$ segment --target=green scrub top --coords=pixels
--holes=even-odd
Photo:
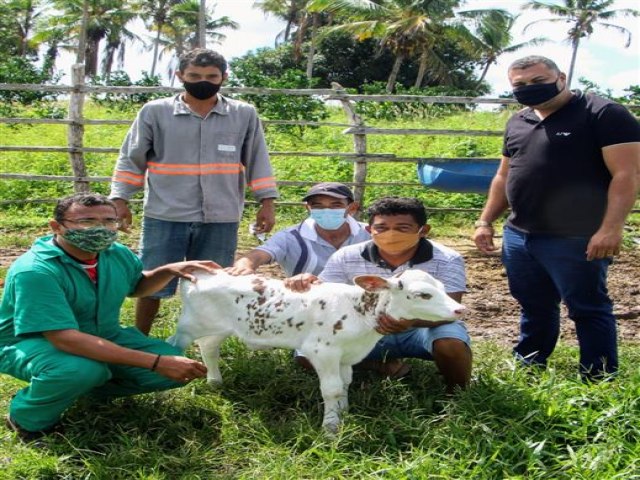
[[[120,328],[119,316],[121,307],[126,297],[133,293],[142,276],[142,264],[136,255],[126,246],[116,243],[98,255],[98,283],[94,284],[80,264],[54,244],[51,235],[37,239],[31,249],[17,259],[10,268],[5,282],[4,293],[0,307],[0,346],[15,344],[27,336],[41,336],[43,331],[74,329],[107,339],[117,334]]]

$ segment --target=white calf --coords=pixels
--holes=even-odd
[[[294,292],[286,288],[281,280],[269,279],[256,275],[233,276],[221,271],[213,275],[198,275],[198,283],[183,282],[181,286],[183,309],[175,334],[168,342],[184,348],[196,340],[208,369],[207,379],[210,384],[223,382],[219,368],[219,346],[228,336],[237,336],[252,348],[276,347],[297,349],[309,359],[318,374],[325,407],[323,425],[328,431],[335,432],[340,424],[340,412],[348,407],[347,391],[352,379],[352,366],[362,360],[372,349],[382,335],[375,331],[378,316],[383,313],[395,318],[430,320],[436,325],[454,320],[465,308],[447,295],[442,284],[424,271],[410,270],[388,279],[370,275],[355,277],[355,286],[330,283],[322,283],[303,293]]]

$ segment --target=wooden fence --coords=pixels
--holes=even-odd
[[[397,182],[379,183],[367,182],[367,164],[371,162],[424,162],[435,165],[453,160],[466,161],[482,160],[477,158],[403,157],[393,154],[369,152],[367,146],[367,135],[445,135],[468,136],[501,136],[503,131],[412,129],[390,129],[369,127],[356,112],[355,103],[360,102],[419,102],[427,104],[496,104],[500,105],[515,104],[515,100],[500,98],[402,95],[360,95],[347,93],[340,85],[334,84],[331,89],[272,89],[244,87],[240,88],[228,87],[222,88],[224,93],[307,96],[340,102],[346,115],[347,123],[272,120],[262,121],[266,125],[327,126],[346,128],[342,133],[353,136],[353,152],[270,151],[270,156],[325,157],[334,157],[353,162],[353,178],[349,185],[353,186],[356,200],[362,202],[367,186],[422,186],[418,183]],[[105,125],[130,124],[131,120],[94,120],[85,118],[83,112],[84,102],[86,94],[113,93],[133,94],[140,93],[159,93],[174,94],[182,89],[169,87],[115,87],[87,86],[84,81],[84,69],[82,65],[73,65],[72,70],[72,85],[0,84],[0,90],[11,91],[35,91],[69,94],[68,119],[0,118],[0,123],[15,124],[68,124],[67,146],[38,146],[0,145],[0,151],[43,152],[65,152],[69,154],[73,176],[0,173],[0,179],[73,182],[75,191],[88,191],[92,182],[110,182],[110,177],[88,177],[84,157],[85,153],[117,154],[120,147],[84,147],[84,126],[89,125]],[[52,202],[56,199],[39,199],[19,200],[3,199],[0,204]],[[278,181],[279,185],[309,185],[315,182]],[[445,208],[432,210],[463,211],[472,211],[476,209]]]

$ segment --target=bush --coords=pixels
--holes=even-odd
[[[52,83],[58,80],[59,77],[54,77],[46,70],[35,67],[30,60],[24,57],[13,56],[4,58],[0,57],[0,83],[17,84],[37,84]],[[31,91],[18,91],[2,90],[0,93],[0,116],[10,117],[15,116],[22,109],[19,107],[30,106],[47,101],[56,100],[57,94],[45,92],[41,90]]]
[[[418,101],[414,102],[359,102],[355,111],[365,117],[382,120],[409,119],[418,119],[435,118],[450,114],[473,110],[475,105],[459,104],[433,104]],[[445,96],[476,96],[477,92],[459,89],[454,87],[441,86],[417,88],[404,86],[397,84],[395,95]],[[386,95],[386,82],[375,82],[361,86],[362,93],[368,95]]]
[[[229,83],[232,86],[259,87],[277,89],[290,89],[313,88],[317,85],[316,79],[309,80],[303,71],[295,69],[278,70],[276,75],[274,70],[266,65],[271,65],[274,54],[277,58],[277,51],[260,50],[256,53],[250,53],[232,62],[232,68],[233,76]],[[237,96],[255,106],[261,117],[274,120],[289,120],[320,121],[328,116],[327,110],[322,100],[308,96],[278,95],[263,95],[246,94]],[[298,125],[277,125],[276,130],[302,135],[307,127]]]
[[[144,104],[152,100],[166,96],[165,94],[155,93],[136,93],[132,94],[122,93],[106,93],[102,94],[92,94],[91,99],[97,104],[104,107],[109,111],[131,112],[136,111]],[[152,76],[145,71],[142,72],[142,78],[136,82],[132,82],[128,74],[123,71],[116,71],[104,76],[93,76],[89,84],[96,86],[131,86],[150,87],[161,86],[160,76],[156,75]]]

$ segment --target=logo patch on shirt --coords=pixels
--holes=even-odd
[[[556,136],[560,136],[567,137],[571,135],[571,132],[558,132],[557,131]]]
[[[219,144],[218,147],[218,151],[231,152],[235,152],[236,150],[236,146],[234,145],[229,145]]]

